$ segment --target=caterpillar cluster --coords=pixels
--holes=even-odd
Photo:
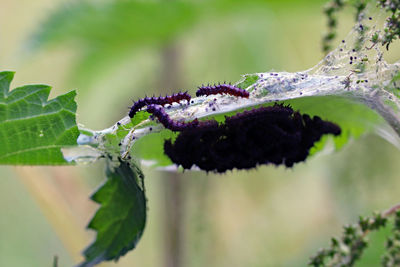
[[[167,139],[164,143],[164,153],[175,163],[186,169],[196,166],[205,171],[223,172],[234,169],[250,169],[262,164],[284,165],[291,168],[294,163],[303,161],[307,158],[310,148],[325,134],[339,135],[341,131],[340,127],[333,123],[323,120],[316,115],[312,118],[308,115],[293,111],[292,107],[279,104],[268,107],[263,107],[242,112],[230,117],[225,117],[225,123],[219,123],[214,120],[201,121],[197,119],[187,122],[182,122],[171,119],[162,105],[178,102],[184,99],[190,102],[191,96],[185,92],[163,97],[146,97],[134,103],[129,112],[131,119],[142,107],[147,106],[146,110],[159,120],[164,127],[173,131],[180,132],[174,142]],[[239,97],[250,97],[247,91],[226,84],[221,85],[201,87],[195,95],[229,94]]]
[[[219,94],[227,94],[232,95],[237,97],[241,97],[248,98],[250,93],[243,89],[241,89],[229,84],[217,84],[219,85],[209,86],[205,86],[199,87],[196,93],[197,97],[205,95],[205,96]]]
[[[225,119],[225,123],[204,128],[200,127],[189,129],[181,132],[174,142],[167,139],[164,143],[164,153],[175,163],[188,170],[194,165],[205,171],[223,172],[234,169],[250,169],[262,164],[284,165],[291,168],[294,163],[303,161],[307,158],[310,148],[325,134],[339,135],[341,131],[340,127],[333,123],[324,121],[317,116],[311,117],[306,114],[302,115],[298,112],[294,112],[291,107],[276,104],[270,107],[263,107],[244,112]]]
[[[175,102],[180,102],[178,101],[185,100],[190,101],[191,97],[187,92],[180,92],[174,94],[170,96],[161,97],[147,97],[140,99],[134,103],[130,109],[129,114],[128,114],[130,118],[133,118],[136,113],[142,108],[149,105],[155,104],[163,106],[167,104],[171,104]]]
[[[146,106],[153,105],[158,105],[163,106],[167,104],[171,104],[175,102],[179,102],[182,100],[187,100],[188,102],[191,100],[191,96],[186,92],[180,92],[174,94],[170,96],[166,95],[165,97],[147,97],[140,99],[133,104],[130,109],[128,116],[132,119],[136,113],[141,109]],[[229,84],[219,84],[212,86],[207,86],[199,87],[196,93],[196,97],[197,96],[220,94],[228,94],[239,97],[243,97],[248,98],[250,94],[245,90],[241,89]]]

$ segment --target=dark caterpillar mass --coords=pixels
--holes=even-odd
[[[180,133],[173,144],[171,140],[164,141],[164,152],[173,162],[188,170],[194,165],[205,171],[223,172],[234,169],[250,169],[262,164],[284,165],[291,168],[294,163],[303,161],[307,158],[310,148],[325,134],[339,135],[341,131],[340,127],[333,123],[325,121],[316,116],[312,118],[306,114],[302,115],[298,112],[294,112],[290,106],[276,105],[269,107],[264,107],[240,113],[231,117],[227,117],[224,124],[217,124],[212,127],[203,127],[188,128]]]
[[[147,112],[152,113],[164,126],[164,127],[173,131],[180,131],[197,128],[200,122],[196,119],[190,122],[178,122],[171,119],[162,106],[152,104],[147,107]]]
[[[190,101],[191,97],[187,92],[180,92],[170,96],[160,97],[147,97],[140,99],[134,103],[130,109],[129,116],[131,118],[133,118],[136,113],[137,112],[142,108],[149,105],[154,104],[160,105],[162,106],[167,104],[171,104],[175,102],[180,102],[178,101],[185,100]]]
[[[239,97],[249,98],[249,93],[245,90],[241,89],[229,84],[217,84],[219,85],[209,86],[205,86],[199,87],[196,93],[197,97],[205,95],[208,96],[208,95],[223,94],[227,94]]]

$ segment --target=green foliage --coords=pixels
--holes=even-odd
[[[324,12],[327,17],[328,21],[327,25],[328,27],[328,32],[324,35],[323,40],[323,51],[326,52],[330,50],[331,50],[332,46],[331,47],[331,42],[335,39],[336,35],[337,19],[336,14],[344,7],[345,3],[343,0],[334,0],[329,2],[328,3],[324,8]]]
[[[400,72],[398,72],[392,79],[392,83],[396,83],[396,82],[400,81]]]
[[[308,97],[300,98],[284,102],[291,105],[295,110],[299,110],[303,113],[305,113],[318,116],[325,120],[333,122],[339,125],[342,129],[342,133],[340,136],[334,137],[335,146],[337,149],[341,148],[351,139],[357,139],[362,135],[373,131],[376,126],[384,123],[384,120],[374,111],[364,105],[343,97],[333,96],[328,96],[324,97]],[[317,143],[315,147],[312,149],[311,154],[316,153],[324,147],[323,145]]]
[[[367,235],[372,231],[376,231],[386,227],[388,219],[386,217],[391,214],[384,214],[377,213],[370,217],[360,217],[358,223],[351,225],[344,226],[342,235],[339,239],[335,238],[331,239],[330,247],[326,249],[320,249],[315,256],[311,257],[309,265],[316,267],[327,266],[338,266],[349,267],[354,265],[362,256],[364,251],[368,245]],[[396,266],[394,265],[384,265],[387,266]],[[398,216],[396,216],[396,221],[398,220]]]
[[[198,21],[214,16],[219,17],[224,13],[233,12],[256,2],[259,8],[264,1],[159,1],[154,2],[138,1],[110,1],[101,2],[77,1],[67,6],[62,6],[53,13],[31,40],[31,46],[35,48],[48,44],[77,44],[82,48],[75,74],[92,80],[99,75],[99,71],[122,61],[138,48],[155,47],[174,41],[178,35],[186,31]],[[49,87],[40,85],[17,88],[8,94],[8,87],[13,75],[9,73],[0,73],[0,87],[4,92],[2,96],[5,100],[0,103],[0,115],[14,116],[19,121],[10,126],[8,116],[0,124],[0,134],[5,136],[0,152],[0,164],[66,164],[59,149],[67,145],[75,145],[78,132],[75,122],[75,112],[74,91],[47,102]],[[91,266],[106,260],[117,260],[135,247],[142,235],[146,221],[146,201],[143,182],[144,177],[139,168],[129,157],[117,162],[107,159],[107,180],[91,198],[101,205],[88,227],[97,231],[97,238],[84,252],[86,259],[80,266]],[[319,116],[325,120],[329,120],[341,126],[343,134],[335,139],[336,148],[340,148],[351,138],[356,138],[383,122],[382,118],[365,106],[340,97],[304,97],[284,102],[300,112]],[[320,251],[311,261],[312,266],[323,266],[328,262],[345,266],[351,266],[360,258],[367,245],[366,234],[385,226],[386,220],[378,214],[371,218],[360,218],[358,224],[346,226],[342,239],[332,239],[331,247]],[[172,163],[164,154],[163,147],[165,139],[173,138],[177,135],[167,129],[160,132],[147,134],[135,142],[131,150],[133,157],[155,161],[157,166],[166,166]],[[125,125],[117,124],[116,130],[107,132],[103,137],[101,150],[105,154],[120,155],[122,142],[132,129],[157,124],[153,121],[142,123],[150,117],[147,112],[138,112],[134,119]],[[348,2],[340,0],[332,0],[325,10],[328,20],[329,31],[324,38],[324,51],[331,49],[330,43],[336,36],[337,14]],[[371,41],[375,44],[379,42],[388,46],[398,35],[398,8],[391,10],[387,3],[394,1],[379,1],[382,7],[393,14],[384,35],[375,34]],[[382,261],[388,266],[393,266],[398,262],[399,242],[398,228],[387,242],[388,253]],[[260,77],[256,74],[250,74],[237,84],[240,88],[246,88],[257,82]],[[356,20],[366,6],[367,1],[355,0]],[[311,155],[324,147],[325,138],[312,149]],[[225,115],[234,115],[230,112],[207,117],[223,121]],[[397,74],[393,82],[399,79]],[[4,149],[5,156],[1,157]]]
[[[82,0],[60,5],[51,13],[37,29],[28,41],[28,49],[36,50],[46,46],[58,46],[65,45],[77,47],[79,52],[78,62],[74,68],[72,75],[75,79],[92,83],[102,71],[109,76],[110,67],[123,62],[134,55],[136,51],[146,48],[158,48],[173,41],[200,22],[220,19],[225,16],[237,13],[246,9],[257,7],[257,9],[270,8],[270,2],[261,0],[237,1],[226,0],[212,1],[184,1],[180,0],[166,1],[140,1],[136,0],[122,1],[110,0],[97,2]]]
[[[342,128],[342,135],[334,137],[334,141],[336,149],[341,149],[350,139],[356,139],[362,135],[373,131],[375,127],[384,123],[384,120],[374,111],[364,105],[343,97],[331,96],[324,97],[304,97],[282,102],[291,105],[294,109],[313,116],[319,116],[323,119],[336,123]],[[165,156],[163,147],[164,145],[164,140],[173,138],[177,135],[167,129],[163,131],[146,135],[136,141],[132,148],[132,154],[138,158],[154,161],[154,166],[167,166],[171,164],[170,159]],[[315,147],[311,148],[310,154],[313,155],[324,148],[327,138],[323,138],[320,142],[316,143]],[[209,119],[214,118],[221,122],[224,121],[225,116],[231,116],[238,112],[242,112],[244,110],[236,110],[238,111],[206,117]],[[119,142],[120,139],[115,139],[115,142]],[[122,139],[124,136],[120,136]],[[272,103],[266,104],[271,105]]]
[[[193,4],[181,1],[156,2],[142,1],[106,1],[100,2],[76,1],[67,5],[62,5],[52,13],[30,40],[30,46],[35,49],[46,44],[65,44],[74,45],[79,44],[80,55],[78,64],[74,71],[73,75],[90,79],[97,77],[98,73],[109,66],[122,61],[136,49],[162,44],[174,39],[183,30],[191,26],[198,16]]]
[[[138,140],[134,145],[132,149],[133,155],[139,158],[152,161],[154,162],[154,166],[168,166],[173,164],[169,158],[164,154],[164,140],[169,139],[176,137],[176,134],[169,130],[164,130],[159,133],[150,134]]]
[[[387,18],[383,36],[382,35],[381,41],[382,45],[386,45],[387,49],[392,42],[397,39],[400,38],[400,1],[396,0],[378,0],[379,6],[385,10],[386,11],[390,13],[390,16]]]
[[[135,164],[121,161],[115,162],[109,160],[106,171],[107,181],[91,196],[92,200],[100,204],[101,206],[87,227],[98,232],[96,239],[84,252],[86,260],[79,266],[92,266],[106,260],[118,260],[120,256],[124,255],[130,250],[134,248],[141,237],[145,226],[146,218],[146,201],[143,182],[144,176],[141,171]]]
[[[236,86],[239,88],[244,89],[245,89],[250,86],[257,82],[259,78],[260,77],[256,74],[248,74],[247,76],[246,74],[244,78],[241,82],[240,80]]]
[[[205,1],[201,2],[177,0],[169,1],[140,1],[136,0],[124,1],[111,0],[94,3],[90,1],[84,0],[61,5],[51,13],[38,30],[34,33],[29,42],[30,48],[35,49],[44,45],[62,43],[66,41],[77,41],[88,47],[103,49],[115,47],[132,49],[136,46],[159,44],[172,40],[180,33],[189,27],[193,26],[196,21],[208,17],[224,15],[228,13],[235,12],[239,9],[254,6],[256,3],[258,8],[270,6],[262,0],[240,1]]]
[[[117,125],[113,127],[117,127],[116,131],[112,132],[113,133],[108,133],[105,135],[103,140],[104,144],[104,150],[109,154],[119,155],[120,151],[121,143],[122,139],[129,133],[130,129],[134,128],[136,126],[147,119],[148,119],[150,114],[144,111],[138,111],[135,116],[130,122],[130,123],[123,125]],[[144,125],[147,125],[152,123],[148,123]]]
[[[356,262],[360,261],[363,256],[363,253],[369,244],[368,235],[384,228],[392,227],[392,234],[387,239],[385,246],[386,250],[381,259],[382,266],[386,267],[399,266],[400,262],[400,206],[397,205],[382,213],[375,213],[370,217],[360,217],[358,222],[356,224],[344,226],[342,235],[339,239],[332,237],[330,247],[325,249],[320,249],[310,260],[309,265],[316,267],[329,266],[342,266],[347,267],[354,266]],[[393,216],[393,223],[389,223],[391,218]]]
[[[42,26],[39,32],[34,35],[31,45],[42,45],[48,43],[57,43],[70,40],[77,40],[88,46],[93,46],[103,48],[125,43],[129,46],[136,44],[149,44],[159,41],[172,39],[177,32],[181,29],[188,26],[187,24],[196,17],[194,15],[193,5],[181,1],[161,2],[125,1],[105,1],[95,4],[89,1],[77,1],[71,4],[62,5],[54,12]],[[148,24],[145,22],[152,22]]]
[[[57,165],[68,164],[64,158],[60,149],[67,146],[75,146],[79,132],[75,120],[76,104],[74,100],[76,93],[73,91],[49,101],[47,100],[52,87],[45,85],[29,85],[20,87],[10,91],[8,90],[14,74],[13,72],[0,72],[0,135],[2,142],[0,149],[0,164],[25,165]]]
[[[54,256],[53,259],[53,267],[58,267],[58,256]]]
[[[347,4],[351,3],[356,10],[355,17],[356,21],[360,20],[361,18],[360,14],[365,10],[368,2],[372,2],[382,9],[389,13],[389,15],[386,20],[385,27],[383,33],[377,32],[372,36],[371,42],[374,44],[380,43],[388,49],[392,42],[400,37],[400,2],[397,0],[356,0],[350,1],[336,0],[332,0],[325,6],[324,12],[328,19],[328,31],[323,39],[323,51],[326,52],[332,49],[331,43],[336,38],[337,18],[337,13],[341,11]],[[364,29],[360,33],[360,37],[363,38],[362,33],[363,35]]]
[[[394,222],[394,226],[392,235],[387,238],[386,245],[386,253],[383,255],[382,260],[382,266],[387,267],[399,266],[400,264],[400,212],[398,211],[397,210]]]

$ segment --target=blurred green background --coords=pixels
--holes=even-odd
[[[312,67],[323,58],[320,45],[326,22],[321,11],[325,0],[306,1],[151,1],[98,1],[88,5],[71,1],[38,0],[34,1],[2,0],[0,11],[0,69],[17,71],[13,87],[29,83],[45,83],[53,86],[52,97],[77,88],[77,122],[95,130],[106,128],[125,115],[132,100],[154,93],[171,93],[183,89],[194,93],[196,86],[210,82],[237,81],[242,74],[269,71],[298,71]],[[223,175],[206,174],[200,172],[176,174],[145,168],[149,216],[144,234],[136,249],[116,263],[105,263],[100,266],[305,266],[311,254],[328,245],[330,237],[341,233],[341,225],[356,221],[358,215],[368,215],[375,210],[383,210],[399,201],[400,183],[398,179],[400,152],[393,146],[373,134],[352,142],[339,152],[322,153],[291,169],[264,166],[252,171],[229,172]],[[93,239],[94,233],[83,229],[98,207],[87,198],[103,180],[103,161],[89,166],[67,167],[0,167],[0,266],[51,266],[54,255],[58,255],[60,266],[72,266],[82,259],[80,253]],[[367,256],[356,266],[378,266],[387,232],[382,231],[370,237],[377,242],[366,250]],[[339,38],[344,37],[352,26],[352,12],[345,12],[340,18]],[[400,54],[392,53],[391,61],[398,60]]]

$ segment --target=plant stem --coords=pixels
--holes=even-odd
[[[381,89],[372,92],[369,98],[363,98],[363,102],[370,107],[380,114],[385,120],[393,129],[397,134],[400,138],[400,116],[394,111],[400,111],[400,103],[396,96],[388,95],[385,94],[391,94]],[[390,103],[394,106],[392,107],[384,102],[384,97],[391,99]]]
[[[382,213],[382,217],[386,217],[385,218],[390,216],[394,214],[395,213],[400,210],[400,203],[399,203],[395,205],[383,212]]]
[[[162,188],[164,189],[164,197],[162,205],[164,206],[165,213],[164,216],[164,239],[165,267],[182,267],[183,251],[183,236],[184,228],[183,223],[185,207],[184,194],[185,190],[182,176],[180,173],[164,172],[163,176],[164,176]],[[180,75],[179,60],[179,50],[176,44],[167,44],[162,51],[162,69],[160,83],[160,87],[167,88],[179,88],[179,79]]]

